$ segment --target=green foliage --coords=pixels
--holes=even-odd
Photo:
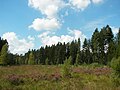
[[[8,63],[8,58],[7,60],[8,52],[8,45],[6,44],[4,45],[3,45],[0,56],[0,64],[3,65],[7,65]]]
[[[91,68],[94,68],[102,66],[98,63],[93,63],[89,65]]]
[[[76,65],[79,65],[80,63],[80,53],[78,53],[76,59]]]
[[[71,64],[70,66],[71,62],[71,58],[70,56],[68,60],[67,58],[64,62],[64,65],[62,67],[62,76],[65,77],[70,77],[71,75]]]
[[[34,62],[35,59],[32,51],[29,55],[29,57],[28,64],[31,65],[35,64],[35,60]]]
[[[93,59],[94,62],[98,62],[99,58],[98,56],[99,52],[98,52],[100,48],[99,44],[100,46],[99,42],[100,43],[99,41],[100,37],[100,32],[99,34],[98,28],[96,28],[92,36],[91,41],[92,45]]]
[[[31,51],[30,50],[24,55],[20,55],[8,53],[7,58],[7,59],[2,59],[0,60],[0,64],[8,64],[12,65],[17,64],[15,65],[24,64],[39,64],[43,65],[47,64],[52,65],[56,65],[63,64],[66,58],[68,59],[70,56],[71,60],[71,64],[73,65],[77,65],[86,63],[87,65],[93,63],[97,63],[101,64],[106,65],[110,63],[112,58],[114,57],[118,58],[120,55],[120,28],[118,34],[114,37],[112,30],[108,24],[105,28],[104,26],[101,30],[99,30],[96,28],[90,40],[85,39],[83,43],[83,46],[81,46],[81,42],[79,37],[77,40],[73,40],[73,41],[66,44],[64,41],[64,43],[58,42],[58,44],[56,45],[42,47],[39,49],[35,49]],[[1,58],[2,58],[6,55],[4,54],[3,56],[1,51],[4,44],[7,44],[7,41],[0,38],[0,48]],[[2,62],[4,61],[7,62],[7,63]],[[80,48],[83,47],[82,49]],[[7,61],[8,59],[8,62]]]
[[[112,76],[112,80],[114,84],[114,85],[119,86],[120,86],[120,56],[118,59],[114,58],[113,58],[111,62],[111,66],[113,70]]]
[[[116,73],[117,74],[119,74],[120,76],[120,57],[117,59],[113,58],[111,62],[111,66]]]
[[[49,59],[47,58],[46,57],[45,64],[47,65],[51,64],[50,63]]]

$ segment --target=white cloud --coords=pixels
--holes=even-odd
[[[102,0],[93,0],[91,1],[95,4],[98,4],[104,1]]]
[[[45,18],[39,18],[33,19],[35,20],[31,23],[33,24],[28,27],[31,28],[32,28],[37,31],[42,30],[51,30],[58,29],[60,28],[62,24],[61,24],[62,22],[60,21],[65,21],[60,19],[62,18],[58,16],[64,16],[64,15],[58,15],[61,9],[65,8],[69,8],[68,9],[72,7],[73,8],[76,10],[80,11],[80,10],[84,11],[83,10],[88,7],[91,3],[92,1],[95,4],[97,4],[103,1],[104,0],[66,0],[68,1],[62,0],[28,0],[28,6],[29,6],[39,11],[44,17]],[[69,15],[67,11],[65,11],[65,17],[66,16],[68,16]]]
[[[28,5],[38,10],[43,14],[47,16],[47,18],[55,18],[56,17],[58,12],[59,12],[59,10],[65,6],[65,4],[63,0],[29,0],[28,3]]]
[[[73,35],[74,35],[74,39],[76,39],[80,38],[82,43],[83,41],[84,43],[84,39],[87,38],[80,30],[75,30],[77,29],[72,30],[68,28],[69,33]]]
[[[85,9],[93,2],[94,4],[98,4],[103,2],[103,0],[69,0],[70,7],[71,5],[72,7],[73,8],[79,11],[79,10],[83,11]]]
[[[55,36],[50,36],[51,33],[47,31],[48,32],[41,33],[43,34],[38,35],[39,40],[40,39],[43,46],[48,45],[52,46],[50,45],[55,44],[59,43],[57,42],[65,43],[63,42],[67,43],[72,41],[73,40],[80,38],[82,43],[86,37],[80,30],[67,30],[69,31],[68,34],[70,35],[63,35],[59,36],[53,35]]]
[[[92,2],[89,0],[69,0],[69,3],[74,7],[79,10],[83,10],[88,7],[88,5]]]
[[[111,26],[110,26],[114,35],[116,35],[118,33],[119,29],[119,28]]]
[[[63,0],[28,0],[28,4],[29,6],[34,8],[35,9],[39,10],[42,14],[46,16],[46,18],[39,18],[35,19],[32,23],[33,24],[28,27],[31,28],[32,28],[37,31],[42,30],[50,30],[59,29],[60,25],[61,26],[58,16],[59,11],[65,6],[65,4]]]
[[[36,30],[36,31],[45,30],[52,30],[60,28],[61,25],[58,20],[54,18],[50,19],[43,18],[43,19],[38,18],[34,20],[32,24],[32,25],[29,26],[29,28],[32,28]]]
[[[2,38],[4,39],[8,39],[7,40],[9,44],[9,48],[10,52],[14,54],[18,53],[19,54],[23,54],[27,52],[28,50],[33,48],[34,47],[34,43],[32,41],[28,40],[28,41],[25,39],[19,39],[17,35],[15,34],[17,33],[12,32],[8,32],[4,34],[3,34]]]

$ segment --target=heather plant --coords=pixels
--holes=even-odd
[[[13,75],[8,76],[7,80],[13,85],[18,85],[24,83],[23,79],[19,76],[13,74]]]

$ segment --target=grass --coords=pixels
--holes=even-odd
[[[114,87],[110,77],[111,73],[111,69],[108,67],[101,66],[97,67],[85,66],[77,66],[79,67],[72,66],[71,77],[65,77],[67,78],[62,77],[61,72],[61,70],[62,66],[56,66],[50,65],[52,66],[46,65],[23,65],[21,66],[14,66],[0,67],[0,90],[120,90],[120,86],[118,87]]]

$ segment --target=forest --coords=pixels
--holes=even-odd
[[[83,45],[81,45],[81,41],[79,37],[78,40],[75,40],[71,42],[67,43],[63,42],[65,43],[58,42],[58,44],[56,45],[42,47],[39,49],[30,50],[26,53],[23,55],[13,54],[8,51],[9,43],[6,41],[8,40],[2,40],[4,39],[0,38],[0,64],[3,65],[32,65],[36,64],[45,65],[54,65],[63,64],[66,59],[70,59],[71,63],[71,65],[78,65],[96,63],[106,65],[108,65],[111,61],[114,58],[118,58],[120,55],[120,28],[118,31],[117,35],[114,35],[112,31],[112,30],[108,24],[105,28],[104,26],[101,30],[98,30],[98,28],[96,28],[92,35],[90,39],[85,39],[83,43]]]
[[[112,30],[108,24],[105,28],[104,26],[100,31],[97,27],[90,39],[85,39],[83,43],[83,45],[79,37],[78,40],[73,40],[72,42],[66,43],[62,43],[60,42],[56,45],[42,47],[39,49],[30,50],[26,53],[21,55],[15,54],[10,53],[8,47],[9,49],[9,43],[1,38],[0,39],[0,90],[120,90],[120,28],[115,36],[112,32]]]

